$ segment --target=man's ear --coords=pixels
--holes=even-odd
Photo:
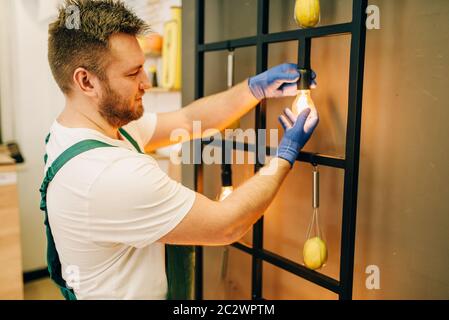
[[[84,68],[80,67],[74,71],[73,78],[74,86],[85,95],[92,98],[99,98],[101,89],[100,84],[97,77],[93,74]]]

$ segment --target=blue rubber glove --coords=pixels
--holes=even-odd
[[[311,110],[308,108],[301,112],[301,113],[297,118],[289,108],[284,110],[285,115],[280,115],[279,120],[285,131],[285,133],[281,141],[277,151],[277,157],[284,159],[290,162],[292,168],[299,154],[299,153],[308,141],[319,122],[319,118],[317,114],[309,117]],[[306,122],[309,128],[307,132],[304,129]]]
[[[296,64],[285,63],[272,68],[256,76],[249,78],[248,83],[250,89],[254,96],[259,100],[266,98],[272,98],[294,96],[298,94],[297,85],[300,75]],[[317,76],[312,72],[312,81]],[[311,84],[314,85],[315,81]]]

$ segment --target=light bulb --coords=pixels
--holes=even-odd
[[[315,105],[311,97],[311,93],[310,90],[299,90],[299,92],[293,104],[292,109],[293,113],[297,116],[304,110],[308,108],[310,108],[312,112],[314,108],[315,110]]]
[[[233,186],[223,186],[221,189],[220,196],[219,194],[218,201],[222,201],[228,197],[233,191]]]
[[[314,103],[312,99],[310,90],[299,90],[299,92],[296,98],[293,103],[292,108],[293,113],[297,116],[303,111],[308,108],[312,110],[311,111],[308,117],[308,120],[317,116],[317,111]],[[309,121],[307,121],[304,127],[304,131],[309,131],[311,129],[310,126]]]

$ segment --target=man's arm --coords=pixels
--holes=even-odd
[[[282,183],[290,170],[291,166],[289,162],[280,158],[274,158],[270,161],[270,165],[273,171],[266,175],[261,174],[262,170],[255,176],[238,188],[222,202],[213,201],[198,193],[197,194],[193,207],[183,220],[175,229],[159,240],[159,242],[171,244],[188,245],[227,245],[239,240],[249,229],[263,214],[274,198]]]
[[[258,174],[250,179],[244,184],[238,188],[222,202],[213,201],[197,193],[193,207],[177,227],[162,238],[160,242],[173,244],[190,245],[224,245],[232,243],[241,238],[248,230],[262,215],[275,196],[283,181],[296,160],[299,152],[307,142],[318,123],[318,114],[314,113],[309,117],[311,109],[307,109],[300,114],[297,119],[290,110],[286,110],[285,115],[279,118],[286,131],[279,146],[277,156],[270,161],[268,165],[261,169]],[[305,126],[310,129],[305,131]]]
[[[201,138],[202,132],[198,133],[193,133],[193,121],[200,121],[202,131],[213,128],[221,131],[243,116],[258,104],[259,100],[254,97],[250,90],[246,80],[226,91],[197,100],[181,110],[175,112],[158,114],[158,119],[156,129],[152,138],[145,150],[150,152],[162,147],[175,143],[177,141],[170,141],[170,136],[174,129],[185,129],[189,134],[190,139],[194,139]]]
[[[263,99],[277,97],[293,96],[297,94],[297,82],[300,76],[296,65],[287,63],[272,68],[245,81],[226,91],[207,97],[195,101],[186,107],[176,112],[162,114],[158,115],[158,122],[153,137],[145,149],[147,153],[179,141],[170,141],[170,136],[174,129],[185,129],[190,139],[195,139],[200,138],[203,134],[204,130],[211,129],[217,129],[221,131],[240,118],[253,108]],[[202,132],[196,133],[193,132],[193,121],[201,121],[201,126]]]

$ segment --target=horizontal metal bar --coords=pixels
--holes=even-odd
[[[340,294],[340,283],[336,280],[323,274],[317,272],[309,269],[295,262],[285,258],[267,250],[257,250],[238,242],[231,245],[235,248],[245,252],[256,256],[261,259],[286,271],[296,275],[305,279],[315,284],[323,287],[335,293]]]
[[[236,248],[249,254],[251,254],[253,253],[253,249],[250,247],[240,242],[237,242],[230,245]]]
[[[255,46],[257,43],[257,38],[258,37],[254,36],[253,37],[249,37],[230,40],[219,42],[210,43],[206,44],[198,45],[198,48],[197,48],[199,52],[207,52],[225,50],[240,48],[244,47]]]
[[[254,144],[250,144],[242,142],[239,142],[235,140],[231,141],[229,140],[212,139],[209,141],[201,141],[203,147],[205,145],[210,145],[214,147],[221,148],[223,147],[223,144],[231,144],[232,142],[232,148],[235,150],[247,152],[256,152],[256,145]]]
[[[338,157],[320,154],[305,152],[300,152],[298,156],[297,161],[303,162],[330,167],[342,169],[345,169],[346,163],[345,159]],[[233,145],[233,149],[239,151],[250,152],[254,153],[256,151],[256,147],[254,144],[250,144],[236,141],[222,140],[212,140],[210,141],[202,141],[202,145],[212,145],[213,147],[222,148],[222,145],[228,143]],[[272,147],[266,146],[266,154],[269,156],[275,156],[277,149]]]
[[[315,38],[340,35],[347,34],[351,33],[353,27],[352,23],[345,23],[341,24],[337,24],[306,29],[298,29],[294,30],[275,33],[267,34],[262,36],[262,42],[269,43],[273,43],[280,42],[297,40],[301,38]]]
[[[345,169],[346,167],[346,163],[345,159],[338,157],[326,155],[312,153],[306,152],[300,152],[298,156],[297,161],[305,162],[313,164],[319,165],[336,168]]]
[[[353,27],[352,23],[342,23],[344,24],[339,24],[306,29],[300,29],[275,33],[261,35],[260,37],[256,36],[234,39],[225,41],[200,44],[196,47],[199,52],[207,52],[224,50],[235,49],[244,47],[255,46],[259,41],[263,43],[274,43],[290,41],[294,41],[303,38],[317,38],[321,37],[342,35],[351,33]]]

